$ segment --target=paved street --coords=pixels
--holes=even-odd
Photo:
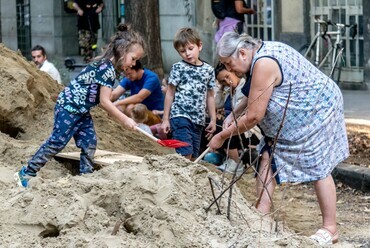
[[[345,117],[348,118],[358,119],[362,119],[370,121],[370,91],[368,90],[342,90],[344,101],[344,107]]]

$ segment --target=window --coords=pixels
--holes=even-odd
[[[26,58],[31,59],[30,55],[31,51],[31,42],[30,9],[30,5],[29,0],[17,0],[16,3],[17,28],[17,36],[18,48]]]
[[[274,40],[273,23],[273,0],[246,0],[247,6],[252,8],[258,12],[254,15],[246,15],[247,33],[253,37],[264,40]]]

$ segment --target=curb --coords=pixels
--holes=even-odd
[[[370,192],[370,168],[362,167],[354,165],[344,163],[340,163],[333,171],[332,174],[334,178],[344,183],[352,188],[360,190],[364,192]]]
[[[365,91],[369,89],[369,87],[367,83],[359,82],[340,82],[339,86],[341,90],[360,90]]]
[[[346,118],[345,119],[345,123],[347,124],[362,125],[366,126],[370,126],[370,121],[368,120],[362,119]]]
[[[345,163],[341,163],[332,171],[333,178],[340,181],[354,189],[360,190],[364,192],[370,192],[370,168],[353,165]],[[361,125],[370,126],[370,122],[369,120],[350,118],[345,118],[346,124],[354,124]]]

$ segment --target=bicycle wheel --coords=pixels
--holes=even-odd
[[[336,53],[337,55],[335,63],[332,69],[333,70],[330,76],[335,81],[338,86],[340,83],[341,72],[344,61],[343,53],[342,48],[337,48]]]
[[[310,50],[308,50],[310,46],[310,44],[306,44],[304,45],[298,50],[299,52],[300,53],[308,60],[313,64],[314,64],[315,54],[315,50],[313,45]]]

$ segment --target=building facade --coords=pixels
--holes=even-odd
[[[298,49],[311,40],[315,32],[314,17],[350,24],[354,22],[358,23],[358,36],[353,39],[344,33],[343,37],[345,48],[345,66],[343,72],[344,81],[360,83],[370,83],[370,13],[370,1],[350,0],[245,0],[247,4],[257,10],[257,14],[252,16],[246,16],[246,31],[254,37],[266,40],[275,40],[282,41]],[[37,44],[44,46],[50,56],[55,59],[78,54],[77,30],[75,13],[67,13],[64,9],[65,0],[0,0],[0,40],[8,47],[14,50],[20,50],[24,56],[29,57],[30,49]],[[173,1],[159,0],[160,16],[162,53],[165,73],[169,71],[172,64],[180,59],[172,45],[173,36],[178,29],[185,26],[195,27],[202,36],[203,44],[202,58],[212,64],[215,59],[215,46],[213,37],[216,30],[212,24],[214,20],[209,1],[191,0],[177,0]],[[101,27],[98,44],[101,48],[108,41],[118,23],[125,20],[124,9],[125,4],[124,0],[104,0],[105,8],[101,15]]]

